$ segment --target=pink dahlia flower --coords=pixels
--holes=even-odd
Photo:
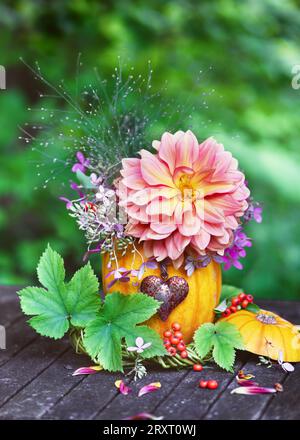
[[[153,146],[157,151],[156,155],[146,150],[140,150],[140,158],[123,159],[122,163],[123,167],[118,185],[119,202],[129,217],[126,232],[143,242],[146,257],[155,257],[159,262],[167,257],[171,258],[177,268],[182,264],[185,251],[194,251],[200,255],[215,253],[222,255],[233,239],[233,231],[239,227],[238,219],[242,216],[248,207],[247,200],[249,194],[244,175],[238,168],[237,160],[211,137],[199,144],[195,135],[190,131],[185,132],[179,131],[173,135],[167,132],[163,134],[161,141],[154,141]]]

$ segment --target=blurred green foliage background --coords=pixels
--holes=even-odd
[[[292,66],[300,63],[300,15],[299,2],[295,0],[239,0],[123,1],[74,0],[70,1],[15,0],[0,2],[0,64],[6,67],[8,89],[0,92],[0,145],[1,159],[0,182],[0,284],[27,284],[34,278],[37,260],[48,242],[64,255],[70,270],[79,267],[84,249],[84,239],[62,203],[57,200],[57,188],[51,187],[34,191],[35,186],[41,186],[34,164],[36,158],[29,145],[18,140],[20,126],[31,119],[26,107],[39,108],[38,86],[30,72],[19,60],[20,55],[30,64],[38,60],[47,76],[55,83],[64,77],[70,84],[74,79],[74,68],[78,52],[82,52],[85,66],[91,69],[97,64],[103,75],[110,76],[118,56],[128,60],[142,72],[146,70],[148,58],[153,62],[155,84],[159,85],[168,80],[168,93],[184,102],[187,98],[198,102],[193,90],[193,81],[200,69],[206,72],[203,76],[205,86],[216,90],[206,110],[199,105],[198,116],[208,122],[197,130],[198,139],[212,134],[237,156],[241,167],[246,173],[254,197],[264,204],[264,220],[262,225],[253,224],[247,231],[253,239],[253,247],[249,249],[243,272],[233,269],[224,274],[224,281],[241,286],[258,297],[295,299],[300,297],[300,190],[299,113],[300,91],[291,88]],[[93,264],[98,265],[98,258],[94,257]]]

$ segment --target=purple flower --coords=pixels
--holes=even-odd
[[[224,264],[224,270],[228,270],[233,266],[241,271],[243,269],[243,265],[238,259],[246,257],[246,252],[245,247],[251,247],[252,245],[251,241],[243,231],[242,227],[240,227],[235,231],[234,240],[231,246],[225,250],[222,260]]]
[[[99,176],[99,178],[96,173],[91,173],[90,178],[91,183],[95,186],[99,186],[103,181],[103,177]]]
[[[256,221],[257,223],[261,223],[262,221],[262,214],[263,208],[257,203],[249,202],[249,205],[247,210],[244,215],[244,221],[247,222],[251,221],[252,220]]]
[[[72,201],[65,197],[61,196],[60,195],[59,199],[66,203],[66,209],[71,209],[73,205]]]
[[[113,280],[108,283],[107,288],[110,289],[117,281],[122,282],[126,282],[130,281],[130,277],[128,276],[131,272],[132,271],[125,268],[120,268],[109,272],[105,277],[105,278],[109,278],[112,274],[113,276]]]
[[[90,162],[88,159],[86,159],[83,153],[79,151],[79,152],[76,153],[76,155],[78,162],[73,165],[72,170],[72,171],[76,173],[78,170],[82,172],[83,173],[85,173],[87,167],[89,166]]]
[[[224,258],[216,254],[210,254],[208,255],[200,255],[196,257],[188,256],[185,261],[185,269],[187,273],[187,276],[191,276],[193,273],[195,269],[202,268],[206,267],[212,260],[218,263],[222,263]]]
[[[71,182],[70,187],[73,190],[77,192],[80,198],[84,199],[85,195],[84,194],[80,189],[80,187],[77,183],[73,182]]]
[[[132,275],[137,277],[139,281],[140,280],[141,280],[144,274],[146,269],[156,269],[158,266],[157,262],[153,259],[151,259],[141,264],[140,268],[138,270],[134,270],[132,271]]]

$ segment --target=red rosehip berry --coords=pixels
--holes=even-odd
[[[233,306],[231,306],[230,309],[231,313],[235,313],[237,311],[237,307]]]
[[[254,299],[252,295],[250,295],[250,294],[246,296],[246,300],[247,299],[249,303],[252,303]]]
[[[232,297],[231,305],[236,307],[237,306],[240,304],[240,299],[237,297],[233,298]]]
[[[203,366],[200,364],[194,364],[193,366],[193,370],[199,372],[201,372],[203,370]]]
[[[175,322],[174,324],[173,322],[171,326],[174,331],[180,331],[181,329],[181,328],[180,324]]]
[[[201,380],[199,383],[199,387],[202,388],[207,388],[208,383],[209,382],[205,380]]]
[[[183,338],[183,334],[179,331],[176,331],[174,334],[174,336],[178,338],[180,340],[184,339]]]
[[[181,352],[186,350],[186,346],[183,342],[179,342],[177,346],[177,350]]]
[[[171,347],[171,342],[169,340],[165,340],[164,343],[165,348],[169,349],[167,348]]]
[[[169,346],[168,351],[171,356],[175,356],[177,353],[176,349],[174,347],[170,347]]]
[[[238,298],[240,301],[244,301],[242,300],[246,299],[246,294],[245,293],[240,293],[238,296]]]
[[[179,341],[180,342],[179,338],[178,338],[174,336],[173,335],[170,339],[171,344],[174,345],[178,345]]]
[[[186,350],[182,351],[180,354],[181,358],[183,358],[183,359],[188,357],[188,354]]]
[[[222,314],[223,317],[226,317],[230,315],[231,313],[230,309],[228,307]]]
[[[172,332],[170,330],[166,330],[168,331],[165,331],[163,335],[164,335],[164,337],[168,339],[169,338],[172,336]]]
[[[241,306],[242,304],[242,308],[246,308],[248,306],[249,302],[249,301],[245,299],[244,301],[243,299]]]
[[[213,390],[218,388],[218,382],[215,380],[209,380],[207,384],[207,388],[211,389]]]

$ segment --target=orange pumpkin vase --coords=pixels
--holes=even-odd
[[[185,299],[176,307],[172,311],[164,322],[157,314],[147,321],[148,325],[159,333],[163,337],[164,331],[170,329],[173,322],[180,322],[185,343],[188,343],[192,341],[194,333],[200,325],[206,322],[212,322],[214,319],[214,309],[219,301],[221,289],[221,266],[213,260],[207,267],[195,270],[191,276],[187,276],[184,268],[176,269],[170,264],[167,269],[169,278],[176,276],[184,278],[187,282],[189,286],[189,291]],[[114,261],[108,270],[109,255],[103,254],[102,270],[103,284],[105,294],[117,291],[124,294],[132,294],[140,291],[140,287],[142,280],[137,280],[137,278],[131,278],[129,282],[123,282],[117,281],[111,288],[107,288],[109,283],[113,278],[113,275],[107,277],[108,273],[116,269],[116,265]],[[142,263],[147,260],[143,254],[142,247],[138,248],[139,253],[134,254],[129,251],[123,257],[119,252],[117,256],[118,267],[138,270]],[[146,269],[143,278],[152,275],[160,277],[162,271],[159,268],[155,269]]]

